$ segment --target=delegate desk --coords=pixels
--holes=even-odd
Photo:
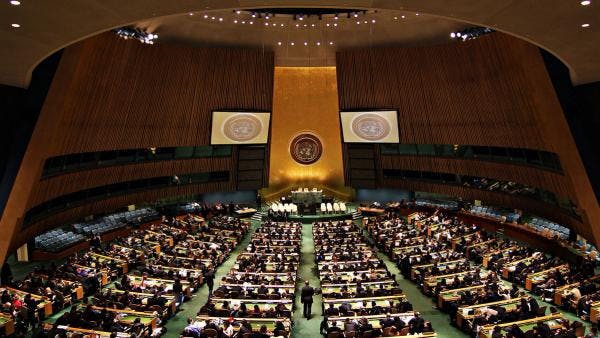
[[[75,336],[75,334],[81,335],[81,337],[92,338],[108,338],[112,337],[112,334],[115,333],[116,337],[123,338],[127,338],[131,337],[131,333],[119,332],[108,332],[96,330],[87,329],[72,327],[65,325],[60,325],[56,327],[59,330],[64,330],[72,334],[66,336]],[[53,325],[45,322],[44,326],[44,330],[49,331],[53,329]]]
[[[158,322],[158,317],[151,313],[122,309],[118,309],[103,307],[92,306],[92,309],[96,311],[101,312],[105,310],[109,312],[114,312],[118,314],[117,319],[120,322],[127,325],[133,325],[136,318],[139,318],[142,324],[147,327],[151,328],[153,330],[157,328]],[[81,308],[82,312],[85,309]]]
[[[438,307],[441,309],[446,309],[448,303],[458,301],[461,297],[461,293],[469,291],[473,292],[474,291],[479,292],[483,291],[488,284],[476,285],[454,289],[445,290],[440,292],[438,296]],[[499,286],[502,286],[501,282]]]
[[[249,323],[253,327],[253,331],[258,331],[259,328],[264,325],[267,329],[267,331],[273,333],[275,329],[275,321],[283,321],[284,323],[290,319],[288,318],[266,318],[244,317],[242,318],[238,317],[234,319],[233,323],[234,327],[234,331],[238,331],[241,321],[243,320]],[[214,316],[198,315],[195,320],[204,321],[211,321],[226,322],[230,320],[230,317],[218,317]]]
[[[363,207],[359,207],[358,210],[361,214],[372,215],[380,215],[385,213],[385,210],[381,208]]]
[[[73,264],[73,265],[77,270],[77,275],[82,276],[87,276],[99,278],[98,279],[100,283],[102,287],[108,284],[109,269],[100,269],[93,267],[84,266],[79,264]]]
[[[137,292],[127,291],[116,289],[108,289],[111,293],[116,294],[114,293],[122,294],[126,292],[130,295],[134,296],[141,299],[141,305],[147,305],[147,301],[155,295],[151,293],[143,293]],[[177,304],[175,299],[173,295],[165,295],[160,295],[167,300],[167,302],[164,307],[167,311],[167,313],[162,315],[168,316],[176,313],[176,308]],[[145,310],[141,312],[146,312]]]
[[[100,263],[107,262],[111,262],[120,267],[122,271],[125,275],[129,271],[128,266],[128,262],[122,259],[104,255],[93,252],[89,252],[88,254],[92,257],[96,259],[96,261]]]
[[[600,311],[600,301],[598,301],[591,304],[590,317],[590,321],[595,324],[597,324],[599,323]]]
[[[527,257],[510,262],[507,263],[503,266],[502,271],[502,277],[507,280],[510,280],[511,274],[512,271],[513,273],[516,266],[516,265],[522,262],[526,264],[526,267],[530,265],[533,258],[534,257],[531,256]]]
[[[575,288],[579,288],[581,284],[579,281],[575,283],[567,284],[556,288],[554,296],[554,303],[559,306],[563,305],[563,298],[565,297],[565,293],[570,291],[570,290]],[[592,283],[596,285],[596,289],[600,289],[600,275],[596,275],[582,282],[585,283]]]
[[[337,327],[341,328],[343,331],[346,320],[356,321],[360,320],[364,318],[372,325],[374,329],[381,329],[381,320],[385,319],[387,315],[368,315],[364,316],[355,316],[333,317],[328,317],[328,323],[330,327],[335,323]],[[414,312],[409,312],[407,313],[399,313],[391,314],[391,318],[399,317],[403,322],[407,324],[414,316]],[[419,337],[428,338],[437,337],[437,334],[434,332],[423,332],[423,333],[411,335],[401,335],[401,337],[405,337],[409,338],[414,337]],[[380,337],[388,337],[384,335]]]
[[[498,307],[502,307],[506,309],[506,312],[512,312],[516,311],[523,297],[519,297],[515,298],[493,302],[473,305],[468,305],[459,307],[456,316],[456,323],[459,328],[464,329],[466,324],[473,320],[476,316],[474,311],[481,308]]]
[[[450,268],[454,268],[464,263],[469,263],[465,258],[455,260],[436,263],[440,273],[444,273],[444,271]],[[428,268],[427,271],[430,272],[430,268],[434,266],[434,263],[429,264],[415,265],[411,267],[411,280],[413,281],[417,280],[417,278],[422,272],[418,269]],[[427,274],[424,276],[427,277]]]
[[[465,243],[469,243],[472,238],[479,234],[479,231],[475,232],[452,238],[451,243],[451,248],[456,251],[456,247],[461,240],[463,239],[467,242]]]
[[[52,302],[46,297],[27,292],[9,287],[3,285],[0,289],[0,293],[4,292],[4,290],[8,290],[10,295],[18,295],[19,299],[24,299],[25,295],[30,294],[35,301],[39,302],[37,306],[37,310],[44,313],[45,319],[53,313]]]
[[[15,331],[15,326],[13,318],[9,315],[2,313],[0,313],[0,334],[3,334],[4,336],[8,336],[12,335]]]
[[[174,280],[154,278],[150,277],[146,277],[131,275],[127,275],[129,278],[132,285],[137,285],[141,284],[143,278],[143,285],[141,286],[142,290],[146,289],[147,287],[151,287],[163,285],[165,286],[165,291],[170,294],[172,294],[173,285],[175,281]],[[180,280],[183,287],[183,294],[189,297],[191,296],[192,289],[188,280]]]
[[[257,209],[251,208],[245,208],[241,209],[235,210],[235,214],[241,217],[249,217],[256,213],[257,211]]]
[[[174,245],[174,241],[172,236],[162,233],[150,230],[145,230],[145,231],[147,235],[143,238],[147,241],[148,238],[154,238],[161,239],[161,242],[168,245],[170,247]]]
[[[445,279],[447,284],[451,285],[455,277],[458,277],[461,283],[465,275],[470,274],[475,272],[474,268],[473,270],[469,270],[450,274],[443,275],[431,276],[427,277],[423,283],[423,288],[422,292],[426,294],[432,293],[434,288],[437,284],[439,282],[443,279]],[[487,276],[487,274],[481,273],[480,274],[481,279],[485,279]]]
[[[527,275],[526,280],[525,288],[530,291],[534,291],[534,288],[540,284],[545,282],[547,280],[548,276],[551,272],[557,271],[557,270],[564,274],[570,271],[569,264],[564,264],[559,266],[558,266],[545,270],[533,273]]]
[[[288,312],[287,316],[291,316],[291,312],[293,307],[294,300],[290,299],[252,299],[218,298],[210,298],[210,302],[215,305],[215,310],[219,311],[224,310],[223,305],[227,302],[230,308],[233,304],[245,304],[248,310],[252,310],[256,304],[263,313],[271,309],[275,309],[278,305],[283,304]],[[228,307],[227,311],[232,310]]]
[[[327,298],[326,295],[333,293],[340,293],[343,287],[345,287],[349,293],[357,293],[357,283],[343,283],[341,284],[321,284],[321,290],[323,297]],[[395,281],[391,279],[386,279],[388,280],[361,283],[364,289],[369,288],[373,290],[379,290],[381,287],[385,290],[392,290],[399,287],[395,285]]]
[[[489,262],[490,259],[492,255],[499,254],[504,257],[507,257],[504,255],[507,255],[512,251],[517,249],[519,247],[515,246],[511,246],[506,248],[489,252],[484,254],[483,257],[482,263],[483,267],[488,268]]]
[[[483,327],[479,333],[479,338],[491,338],[492,332],[494,327],[498,326],[502,328],[506,328],[511,326],[515,324],[524,332],[526,332],[533,329],[535,325],[539,322],[544,322],[549,326],[551,330],[555,330],[564,326],[557,321],[563,319],[562,315],[557,313],[558,314],[554,314],[525,320],[514,322],[498,324],[491,324],[483,326]]]
[[[375,302],[377,306],[385,308],[389,307],[388,302],[400,301],[400,302],[405,300],[407,296],[403,295],[384,296],[380,296],[359,298],[337,299],[331,299],[323,298],[323,309],[329,308],[329,304],[334,304],[334,307],[339,307],[344,303],[348,303],[351,305],[357,305],[357,307],[352,307],[350,311],[354,311],[356,309],[366,308],[368,309],[372,308],[372,302]],[[363,302],[367,302],[367,306],[363,306]]]
[[[471,258],[470,255],[470,251],[475,248],[477,248],[483,246],[489,245],[495,242],[496,241],[495,239],[491,239],[491,240],[484,241],[466,246],[466,256],[467,258]]]

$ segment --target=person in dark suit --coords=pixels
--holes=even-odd
[[[492,338],[503,338],[504,336],[501,330],[501,327],[499,326],[495,326],[492,333]]]
[[[423,332],[423,330],[425,322],[423,318],[421,318],[419,313],[418,312],[414,312],[414,316],[413,318],[409,320],[408,325],[410,329],[409,330],[410,334],[415,334]]]
[[[314,289],[314,288],[310,286],[308,281],[305,281],[305,285],[301,290],[301,302],[303,305],[303,316],[308,319],[310,319],[311,315],[311,309],[313,301]]]
[[[551,329],[550,329],[549,325],[543,322],[538,322],[534,329],[533,329],[537,337],[542,338],[550,338],[552,335]]]
[[[537,313],[540,308],[540,307],[537,301],[532,297],[528,297],[529,308],[532,316],[537,316]]]
[[[212,294],[214,285],[214,279],[215,277],[214,270],[210,268],[209,269],[204,275],[204,278],[209,289],[209,295]]]

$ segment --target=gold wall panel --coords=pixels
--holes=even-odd
[[[344,183],[341,136],[339,116],[336,71],[335,67],[275,67],[271,137],[269,187],[263,191],[263,195],[267,200],[289,193],[293,188],[304,187],[311,187],[323,188],[326,193],[342,198],[349,198],[351,194],[351,189],[345,188]],[[308,132],[318,136],[323,146],[323,152],[319,160],[313,164],[305,165],[296,162],[292,157],[289,150],[292,139],[301,132]]]

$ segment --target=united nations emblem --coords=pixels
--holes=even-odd
[[[380,116],[375,114],[368,113],[359,115],[352,120],[352,131],[359,137],[369,141],[377,141],[383,139],[388,136],[391,130],[391,127],[388,121],[384,118]]]
[[[239,114],[231,117],[226,120],[223,124],[223,134],[228,138],[233,141],[240,142],[245,142],[250,140],[258,136],[261,132],[263,127],[261,121],[257,117],[247,114]]]
[[[323,148],[322,144],[320,140],[316,135],[309,133],[303,133],[294,137],[290,145],[290,153],[293,159],[298,163],[306,165],[314,163],[319,160],[322,154]]]

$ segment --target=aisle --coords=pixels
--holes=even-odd
[[[205,283],[197,292],[193,294],[192,299],[182,304],[181,310],[177,312],[177,315],[169,319],[166,324],[167,332],[163,337],[168,338],[181,336],[179,335],[187,325],[187,319],[196,317],[197,313],[204,304],[206,304],[208,297],[208,287]],[[250,241],[253,231],[260,225],[260,221],[251,220],[251,226],[247,234],[231,253],[228,259],[218,267],[215,274],[214,287],[215,291],[220,286],[222,277],[228,273],[234,265],[239,254],[246,249]]]
[[[312,307],[312,311],[313,317],[309,320],[303,319],[303,306],[300,301],[300,290],[304,284],[304,280],[309,280],[311,286],[316,289],[320,288],[320,281],[317,275],[317,271],[315,263],[315,248],[312,233],[312,223],[308,222],[302,224],[301,259],[296,286],[296,294],[295,309],[292,316],[294,326],[292,333],[292,338],[303,337],[317,337],[321,336],[319,333],[320,324],[322,320],[322,298],[319,294],[313,297],[314,301]]]

